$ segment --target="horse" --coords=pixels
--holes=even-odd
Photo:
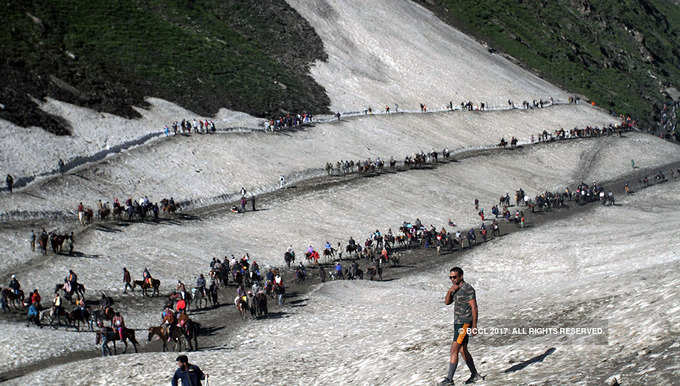
[[[112,211],[108,208],[100,208],[98,211],[98,216],[100,220],[104,220],[108,217],[111,212]]]
[[[295,261],[295,257],[294,253],[286,252],[284,254],[284,260],[288,268],[290,268],[292,263]]]
[[[172,214],[181,209],[173,200],[172,202],[166,198],[165,198],[160,201],[162,211],[165,212]]]
[[[62,247],[64,242],[68,236],[64,235],[59,235],[55,233],[51,232],[48,237],[53,251],[55,254],[59,254],[62,250]]]
[[[243,320],[245,320],[246,316],[246,312],[250,312],[246,296],[240,296],[235,298],[234,303],[236,308],[239,312],[240,313]]]
[[[255,311],[257,317],[265,316],[268,315],[267,301],[267,297],[265,293],[263,292],[257,292],[254,297],[254,304],[256,309]]]
[[[325,258],[335,257],[335,249],[333,248],[329,248],[331,249],[324,249],[323,254]]]
[[[113,211],[113,216],[118,219],[120,219],[124,210],[124,209],[122,206],[118,205],[119,206],[114,206]]]
[[[360,252],[360,247],[356,244],[348,244],[346,247],[346,252],[350,255],[353,253],[357,254],[359,250]]]
[[[98,323],[99,322],[110,321],[112,320],[115,313],[112,307],[106,307],[104,310],[98,309],[91,312],[91,318],[92,322]]]
[[[198,343],[197,338],[200,332],[200,324],[190,319],[189,318],[186,322],[184,329],[184,333],[189,347],[189,351],[198,350]],[[192,338],[194,342],[194,345],[191,344]]]
[[[76,331],[79,331],[79,327],[81,322],[89,326],[90,331],[93,331],[93,322],[91,318],[90,313],[87,309],[81,309],[77,308],[67,314],[67,318],[71,324],[75,323]]]
[[[55,285],[55,293],[59,291],[63,291],[64,293],[65,298],[66,298],[73,303],[73,299],[72,299],[74,294],[79,296],[84,299],[85,293],[85,288],[83,284],[81,283],[76,283],[76,287],[71,289],[71,292],[67,292],[64,288],[64,284],[63,283],[59,283]]]
[[[102,340],[102,335],[106,335],[106,344],[102,348],[102,356],[105,356],[107,351],[110,356],[110,350],[108,347],[108,342],[113,342],[114,350],[114,355],[117,354],[116,346],[115,342],[121,340],[119,333],[112,328],[108,327],[102,327],[102,329],[96,333],[96,339],[95,344],[99,345]],[[129,340],[133,345],[136,354],[138,352],[137,347],[138,343],[135,336],[135,330],[126,328],[123,331],[123,342],[125,346],[123,353],[126,353],[128,347],[127,340]]]
[[[38,241],[39,247],[42,252],[43,255],[47,255],[47,247],[49,238],[48,235],[43,233],[39,236]]]
[[[217,307],[219,305],[218,296],[218,288],[214,281],[208,289],[207,288],[207,292],[210,302],[211,302],[213,307]]]
[[[49,325],[56,330],[61,323],[62,317],[67,323],[70,322],[69,314],[61,306],[55,315],[55,307],[51,307],[50,309],[46,309],[40,312],[40,319],[42,324]]]
[[[154,327],[150,327],[148,330],[148,342],[151,342],[154,336],[158,336],[163,344],[163,352],[167,352],[167,342],[172,341],[175,347],[175,351],[182,351],[182,341],[180,341],[186,337],[179,327],[172,328],[161,326]]]
[[[296,283],[300,283],[304,282],[306,278],[306,274],[304,270],[298,267],[295,274],[296,276]]]
[[[92,222],[94,216],[94,212],[91,208],[87,207],[89,208],[85,208],[84,213],[84,223],[87,224],[93,223]]]
[[[197,305],[198,307],[195,309],[202,309],[201,304],[205,302],[205,307],[207,308],[209,301],[209,297],[207,293],[207,288],[206,290],[206,294],[205,294],[201,291],[200,291],[198,287],[193,287],[191,291],[191,293],[193,300]]]
[[[1,295],[4,300],[4,303],[11,306],[17,310],[24,308],[24,298],[25,296],[23,290],[19,289],[16,295],[13,289],[9,288],[2,288]]]
[[[137,286],[141,287],[144,296],[148,296],[147,291],[150,288],[154,289],[151,296],[159,296],[160,280],[151,278],[151,285],[150,287],[146,280],[134,280],[133,282],[132,289],[133,293]]]

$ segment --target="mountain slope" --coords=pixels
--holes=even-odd
[[[451,0],[417,0],[444,20],[468,33],[488,42],[494,48],[505,52],[546,79],[573,91],[580,92],[602,106],[620,113],[631,114],[648,123],[658,120],[658,106],[668,98],[662,91],[671,85],[677,86],[680,79],[680,7],[664,0],[604,0],[600,1],[580,0],[533,1]]]
[[[49,97],[86,107],[127,117],[140,116],[131,106],[147,106],[143,97],[152,96],[171,101],[202,115],[211,115],[222,107],[262,116],[277,114],[280,110],[326,112],[329,101],[323,89],[308,76],[308,64],[314,60],[325,58],[321,41],[305,21],[282,0],[220,1],[124,0],[113,2],[102,0],[27,1],[7,0],[0,17],[0,68],[4,81],[0,88],[0,117],[22,126],[38,125],[56,134],[67,134],[69,129],[67,121],[41,111],[34,99]]]

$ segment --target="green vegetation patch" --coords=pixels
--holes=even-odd
[[[309,66],[316,60],[326,60],[322,42],[311,26],[283,0],[58,0],[4,0],[0,27],[0,70],[5,81],[0,85],[0,117],[24,126],[37,125],[59,134],[68,134],[68,125],[60,119],[40,111],[33,100],[49,97],[127,117],[139,116],[131,106],[145,106],[144,97],[151,96],[163,98],[203,115],[213,115],[221,106],[259,116],[270,116],[284,112],[327,112],[330,101],[325,92],[309,75]]]
[[[421,4],[430,9],[446,22],[486,42],[492,47],[515,58],[525,67],[542,77],[571,91],[583,94],[602,107],[624,114],[629,114],[647,123],[657,120],[657,109],[668,97],[662,92],[670,85],[677,86],[680,79],[680,7],[665,0],[417,0]]]

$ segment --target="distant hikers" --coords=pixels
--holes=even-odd
[[[7,174],[6,179],[6,183],[9,193],[11,193],[13,192],[14,182],[14,178],[9,174]]]

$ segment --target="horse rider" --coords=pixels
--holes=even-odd
[[[162,318],[162,322],[161,327],[164,327],[166,330],[169,342],[171,339],[172,333],[175,327],[175,315],[170,305],[171,304],[167,304],[165,308],[161,314]]]
[[[17,279],[16,280],[16,275],[13,274],[11,277],[10,283],[9,283],[8,287],[13,290],[15,295],[18,295],[21,288],[21,286]]]
[[[124,341],[124,333],[125,325],[123,317],[121,316],[119,312],[116,312],[114,317],[112,319],[111,324],[114,329],[114,331],[117,331],[119,335],[121,341]]]
[[[196,282],[196,286],[199,292],[203,294],[203,296],[207,296],[206,291],[206,281],[203,274],[200,274]]]
[[[150,286],[152,286],[152,278],[149,271],[147,267],[146,266],[143,272],[143,280]]]
[[[107,309],[108,309],[112,306],[110,298],[108,298],[103,292],[102,294],[99,305],[100,305],[100,309],[106,313]]]
[[[186,302],[184,298],[180,298],[175,305],[175,308],[178,314],[180,313],[184,313],[186,310]]]
[[[260,283],[257,281],[255,281],[252,286],[252,292],[256,294],[262,291],[261,286],[260,288]]]
[[[125,268],[127,267],[123,267],[123,280],[125,284],[124,285],[124,293],[127,293],[127,289],[130,288],[132,291],[131,280],[131,276],[130,272]]]
[[[324,248],[329,252],[327,253],[331,253],[332,251],[332,245],[328,242],[330,241],[326,241]]]
[[[70,284],[72,290],[75,291],[77,288],[77,278],[78,278],[76,274],[73,270],[69,270],[69,274],[67,277],[67,279]]]
[[[186,289],[184,283],[182,283],[179,279],[177,284],[176,289],[179,293],[181,297],[181,299],[185,299],[186,295]]]
[[[78,296],[76,299],[75,304],[76,310],[77,308],[80,312],[84,312],[86,307],[85,308],[85,304],[84,299]]]

